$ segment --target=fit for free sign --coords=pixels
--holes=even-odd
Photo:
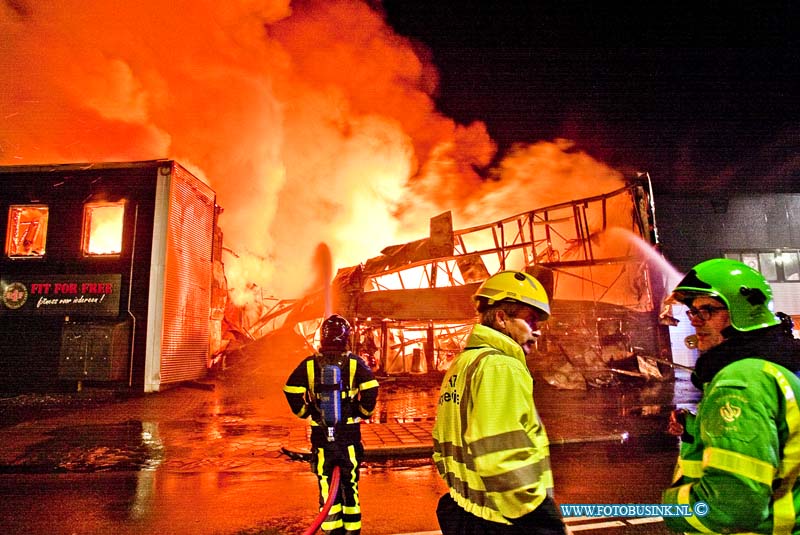
[[[96,275],[53,276],[26,280],[19,279],[0,282],[0,288],[3,305],[0,309],[1,314],[43,315],[115,316],[119,314],[121,274],[102,274]]]

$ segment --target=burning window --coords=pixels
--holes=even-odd
[[[6,243],[6,253],[8,257],[16,258],[35,257],[42,257],[45,253],[46,238],[49,208],[43,205],[11,205],[9,209]]]
[[[84,208],[82,250],[85,255],[113,255],[120,254],[122,249],[122,238],[124,207],[124,201],[115,203],[87,203]]]

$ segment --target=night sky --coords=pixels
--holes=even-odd
[[[658,191],[677,193],[752,191],[800,191],[800,110],[797,25],[799,11],[789,3],[752,2],[752,6],[729,8],[730,2],[663,3],[669,7],[642,1],[621,9],[612,2],[468,2],[418,2],[406,0],[385,0],[383,4],[389,24],[400,34],[414,39],[439,69],[440,78],[436,101],[441,112],[462,123],[483,120],[503,153],[511,144],[566,138],[597,159],[629,175],[648,170]]]

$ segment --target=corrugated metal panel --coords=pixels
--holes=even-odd
[[[215,195],[213,191],[175,163],[170,195],[165,277],[162,344],[161,351],[160,384],[196,379],[205,376],[209,352],[209,321],[211,297],[213,232]]]

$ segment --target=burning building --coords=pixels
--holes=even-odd
[[[223,237],[218,225],[219,209],[214,191],[172,159],[122,163],[0,166],[5,187],[0,198],[0,208],[5,214],[5,249],[0,264],[1,317],[0,338],[0,377],[5,388],[45,389],[58,384],[91,381],[112,382],[146,392],[158,391],[171,384],[204,377],[221,352],[227,290],[221,258]],[[460,349],[476,318],[470,296],[487,276],[505,269],[525,270],[542,281],[552,299],[553,316],[543,329],[536,365],[549,381],[563,386],[578,377],[591,384],[636,354],[669,358],[669,340],[656,318],[664,289],[663,276],[651,262],[655,231],[650,184],[634,180],[611,192],[534,209],[468,228],[454,229],[451,211],[432,217],[427,238],[384,248],[382,254],[356,266],[340,269],[332,281],[332,309],[350,318],[355,327],[354,350],[386,374],[420,373],[445,369]],[[312,346],[327,294],[321,290],[305,298],[277,300],[249,322],[245,330],[253,339],[281,327],[298,330]]]
[[[81,386],[84,381],[115,382],[143,392],[158,391],[168,385],[205,376],[219,345],[225,294],[220,262],[221,234],[217,225],[220,210],[213,190],[173,160],[157,160],[125,163],[0,166],[3,189],[0,195],[0,211],[8,216],[0,222],[6,245],[0,263],[0,381],[5,389],[46,390],[67,382]]]
[[[620,363],[644,355],[669,360],[669,336],[657,318],[664,291],[664,275],[653,262],[656,236],[651,192],[648,181],[633,181],[615,191],[532,210],[466,229],[453,229],[450,211],[431,218],[428,238],[383,248],[382,255],[338,272],[333,282],[333,309],[351,319],[356,327],[355,350],[387,374],[414,373],[445,369],[461,348],[476,318],[471,296],[486,277],[503,269],[525,270],[542,281],[551,297],[553,314],[539,341],[539,353],[548,356],[535,364],[551,382],[564,386],[577,376],[590,383],[603,382]],[[298,327],[311,343],[322,315],[321,294],[284,308],[287,325]]]
[[[439,74],[423,46],[392,31],[377,3],[319,0],[297,4],[236,2],[182,5],[131,3],[111,8],[102,3],[81,4],[79,19],[69,4],[36,3],[0,12],[7,36],[5,77],[0,72],[4,134],[0,164],[178,158],[206,178],[225,208],[225,238],[237,253],[225,258],[231,301],[247,313],[241,325],[254,338],[285,325],[297,326],[309,336],[324,307],[300,296],[308,286],[307,267],[314,245],[324,241],[336,257],[336,267],[351,266],[375,255],[375,244],[400,243],[364,264],[338,271],[339,305],[358,324],[366,351],[373,345],[386,371],[439,368],[458,344],[458,332],[473,321],[468,298],[460,311],[452,308],[485,275],[505,265],[551,273],[555,300],[567,300],[567,287],[582,287],[590,302],[612,303],[620,281],[642,281],[630,267],[618,282],[603,279],[604,263],[617,254],[598,251],[616,240],[603,229],[621,228],[642,236],[632,221],[633,200],[610,195],[605,210],[560,203],[615,191],[624,184],[623,174],[589,157],[569,140],[536,141],[524,138],[502,155],[482,120],[462,124],[436,108]],[[147,299],[125,285],[142,283],[151,270],[137,271],[139,262],[151,262],[150,239],[125,229],[122,253],[95,257],[69,256],[81,246],[53,237],[63,232],[50,207],[46,249],[41,258],[18,258],[20,250],[9,250],[0,265],[3,281],[29,274],[119,273],[121,304],[105,318],[129,318],[129,383],[154,390],[188,374],[171,372],[156,361],[159,347],[173,348],[156,334],[142,340],[143,316],[161,322]],[[415,314],[402,298],[390,314],[376,304],[401,292],[445,301],[439,309]],[[28,321],[47,337],[62,338],[58,316],[31,312]],[[16,187],[2,193],[3,208],[45,197]],[[29,358],[6,357],[1,372],[10,379]],[[29,328],[24,321],[4,331],[4,347],[12,347],[16,328]],[[434,230],[426,240],[416,241],[434,213]],[[612,319],[602,325],[615,337],[620,325]],[[151,29],[166,22],[171,29],[167,38]],[[127,317],[128,294],[140,317]],[[79,317],[73,310],[60,316],[64,324]],[[131,225],[131,204],[126,204],[123,225]],[[80,234],[80,222],[69,234]],[[136,356],[145,347],[148,357]]]

